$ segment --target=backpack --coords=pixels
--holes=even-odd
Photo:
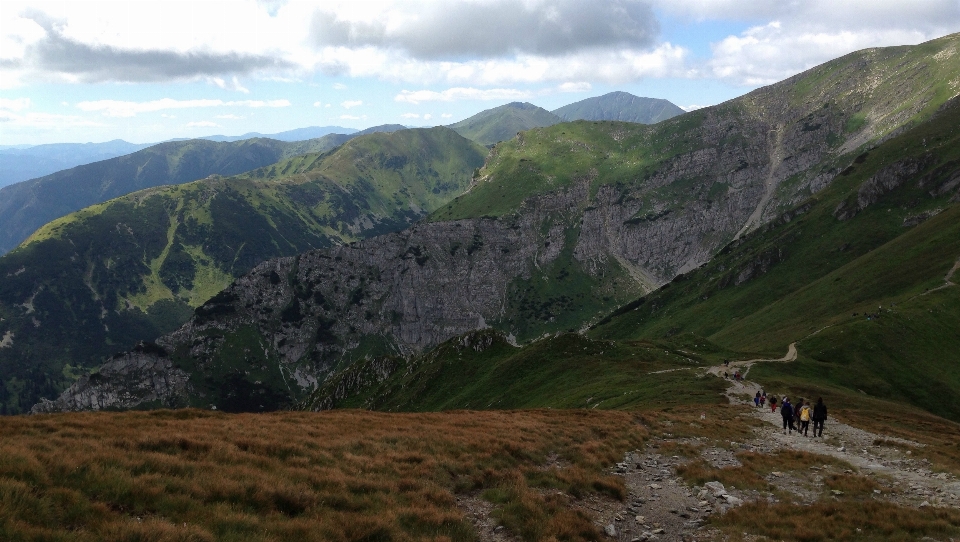
[[[801,408],[800,417],[801,421],[809,421],[810,419],[810,410],[809,406],[805,406]]]

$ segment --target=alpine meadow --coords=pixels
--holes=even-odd
[[[647,1],[408,3],[386,0],[367,4],[295,2],[198,3],[189,29],[149,2],[129,8],[183,39],[181,44],[91,5],[4,8],[0,160],[0,346],[0,540],[471,542],[559,541],[960,541],[960,33],[960,7],[932,0],[912,6],[847,2],[776,6]],[[59,143],[102,136],[103,144]],[[215,12],[225,19],[201,34]]]

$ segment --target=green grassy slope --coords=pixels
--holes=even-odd
[[[99,365],[105,355],[131,348],[136,340],[150,340],[183,324],[194,309],[260,261],[401,229],[463,190],[487,151],[445,128],[365,135],[349,142],[332,153],[299,156],[231,178],[210,178],[186,184],[148,189],[79,211],[44,226],[20,247],[0,259],[0,277],[0,336],[12,332],[12,345],[0,349],[0,374],[6,386],[0,390],[0,403],[9,413],[30,407],[40,396],[53,396],[81,372]]]
[[[724,400],[722,382],[712,377],[695,377],[691,369],[716,360],[722,352],[704,347],[702,355],[690,355],[683,337],[664,342],[632,341],[615,342],[591,340],[577,334],[562,334],[520,347],[510,346],[499,332],[488,330],[473,333],[450,340],[424,356],[410,361],[377,359],[360,362],[329,379],[300,406],[305,409],[328,408],[369,408],[392,411],[431,411],[461,409],[564,408],[593,408],[614,409],[683,404],[716,404]],[[380,382],[372,375],[383,372],[384,367],[393,374]],[[342,393],[334,399],[338,387]]]
[[[612,92],[601,96],[590,98],[573,103],[551,111],[565,121],[584,120],[609,120],[647,124],[654,124],[685,113],[683,109],[666,100],[640,97],[624,92]]]
[[[960,308],[957,286],[944,283],[948,273],[960,259],[960,204],[957,190],[960,172],[960,105],[956,100],[930,120],[857,157],[830,187],[779,220],[727,247],[708,264],[620,310],[592,331],[590,336],[606,340],[660,337],[679,332],[692,332],[733,350],[781,354],[789,342],[798,341],[800,363],[758,367],[755,377],[774,379],[792,377],[859,390],[876,397],[905,401],[956,420],[960,418],[960,408],[943,398],[960,396]],[[886,189],[859,205],[876,179],[886,179]]]
[[[484,145],[489,145],[515,137],[518,132],[540,127],[556,124],[562,121],[559,117],[541,108],[528,103],[515,102],[481,112],[469,118],[449,126],[453,130],[465,137]]]
[[[234,175],[273,163],[286,157],[312,152],[326,152],[340,145],[352,136],[332,134],[322,138],[297,142],[284,142],[268,139],[251,139],[229,143],[195,140],[161,143],[128,155],[81,166],[3,188],[0,192],[0,254],[10,251],[36,230],[48,222],[83,208],[149,187],[190,182],[213,174]]]

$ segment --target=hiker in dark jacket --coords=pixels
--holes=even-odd
[[[817,402],[813,409],[813,417],[812,415],[814,436],[822,437],[824,423],[827,418],[827,408],[823,402],[822,398],[818,398]]]
[[[793,418],[794,410],[787,397],[785,397],[780,408],[783,424],[784,434],[788,434],[788,428],[791,435],[795,428]]]

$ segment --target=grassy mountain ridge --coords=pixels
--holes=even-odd
[[[450,128],[465,137],[484,145],[489,145],[515,137],[517,133],[534,128],[553,125],[562,122],[560,118],[546,110],[529,103],[514,102],[483,111],[462,121],[449,125]]]
[[[602,96],[589,98],[561,107],[551,112],[565,121],[586,120],[592,121],[609,120],[647,124],[654,124],[687,112],[667,100],[650,98],[638,97],[626,92],[612,92]]]
[[[99,365],[103,356],[132,346],[136,340],[151,339],[182,324],[196,307],[262,260],[355,240],[404,227],[462,190],[483,160],[486,150],[445,128],[372,134],[354,139],[332,152],[301,155],[230,178],[215,177],[180,185],[152,188],[108,201],[49,223],[20,247],[0,259],[0,276],[8,277],[0,285],[0,335],[12,333],[12,345],[0,349],[0,367],[7,385],[0,393],[7,412],[30,406],[39,396],[56,394],[81,371]]]
[[[10,251],[45,223],[83,208],[138,190],[155,186],[190,182],[213,174],[234,175],[272,163],[286,157],[309,152],[325,152],[343,143],[350,137],[334,134],[316,140],[289,143],[266,139],[253,139],[230,143],[195,140],[162,143],[127,155],[81,166],[3,188],[0,192],[0,254]]]

